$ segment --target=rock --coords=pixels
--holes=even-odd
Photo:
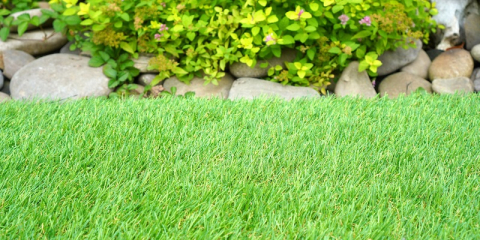
[[[0,69],[0,91],[3,87],[4,83],[4,77],[2,72]]]
[[[401,46],[394,51],[390,50],[385,52],[377,58],[382,62],[382,65],[378,68],[377,72],[379,76],[383,76],[392,73],[410,63],[414,61],[418,57],[419,53],[422,48],[422,43],[419,39],[415,39],[416,48],[411,48],[405,49]]]
[[[23,51],[32,55],[45,54],[61,48],[61,47],[67,43],[67,38],[60,33],[56,33],[53,29],[49,29],[44,31],[38,30],[27,32],[20,37],[16,34],[10,34],[10,35],[6,42],[0,41],[0,54],[7,50],[11,50],[11,49]]]
[[[43,15],[42,10],[42,8],[34,8],[36,9],[31,9],[14,13],[9,16],[11,16],[15,19],[17,19],[20,15],[27,14],[31,17],[30,18],[34,17],[35,16],[40,17]],[[43,25],[42,23],[42,28],[48,28],[52,26],[53,19],[48,19]],[[40,27],[29,24],[27,28],[27,30],[37,29]],[[10,29],[11,32],[15,32],[16,34],[18,27],[16,26],[12,26]],[[47,10],[49,9],[44,9],[44,11]]]
[[[471,50],[474,46],[480,44],[480,15],[474,13],[470,13],[466,18],[464,26],[465,29],[466,47],[467,50]]]
[[[232,75],[226,74],[223,78],[218,81],[218,85],[214,85],[211,83],[207,85],[204,85],[205,80],[203,78],[195,77],[191,80],[189,85],[186,84],[180,81],[175,77],[171,77],[164,82],[163,86],[165,90],[171,92],[171,87],[176,87],[176,95],[183,95],[188,92],[195,92],[195,97],[205,97],[209,98],[214,97],[219,97],[224,99],[228,99],[230,88],[232,87],[233,79]]]
[[[473,59],[477,61],[478,62],[480,62],[480,44],[478,44],[476,45],[472,48],[470,52]]]
[[[151,58],[155,57],[155,55],[153,54],[139,54],[139,57],[136,59],[132,59],[134,62],[134,67],[140,70],[141,73],[158,73],[158,70],[155,69],[151,70],[148,69],[149,62]]]
[[[156,74],[151,74],[145,73],[147,74],[141,74],[138,78],[138,82],[141,84],[139,85],[145,86],[151,83],[153,79],[158,75]]]
[[[230,65],[229,69],[231,74],[237,78],[262,78],[268,76],[268,71],[270,67],[274,67],[278,65],[285,67],[285,62],[293,62],[296,57],[296,50],[292,49],[284,49],[280,58],[274,57],[268,60],[259,60],[256,65],[252,68],[247,65],[247,64],[239,62],[234,63]],[[267,68],[260,68],[261,64],[267,62],[270,64]]]
[[[457,78],[445,79],[437,79],[433,80],[432,85],[432,90],[437,93],[442,94],[453,94],[457,92],[457,93],[462,94],[471,93],[474,91],[474,87],[473,83],[470,78],[464,77],[455,77]]]
[[[389,76],[382,80],[379,86],[379,93],[383,98],[386,94],[390,98],[396,98],[402,94],[406,95],[410,95],[411,93],[415,91],[419,88],[423,88],[427,92],[432,94],[431,83],[424,79],[406,72],[399,72]]]
[[[445,26],[445,30],[437,31],[432,37],[433,43],[437,49],[445,50],[452,47],[460,44],[465,41],[464,27],[465,17],[470,13],[478,12],[478,5],[475,0],[431,0],[436,3],[436,8],[439,13],[432,17],[439,25]]]
[[[78,48],[72,51],[71,49],[70,51],[70,46],[75,42],[71,41],[69,42],[60,49],[60,53],[66,54],[79,55],[82,53],[82,50]]]
[[[411,63],[402,68],[401,69],[402,72],[407,72],[425,79],[429,78],[428,77],[428,72],[431,62],[430,58],[424,50],[420,50],[418,57]]]
[[[353,61],[345,68],[336,84],[334,93],[335,92],[336,96],[342,97],[347,96],[359,96],[365,98],[374,98],[377,94],[374,88],[366,71],[358,72],[359,62]]]
[[[426,52],[432,62],[436,57],[437,57],[445,51],[443,50],[435,49],[431,49]]]
[[[77,99],[87,97],[107,96],[112,92],[108,87],[108,83],[109,79],[103,74],[102,68],[93,68],[88,66],[89,57],[76,56],[69,54],[52,54],[38,59],[28,64],[22,68],[13,76],[10,87],[12,99],[29,99],[33,98],[54,99]]]
[[[480,68],[476,68],[473,72],[470,79],[473,82],[474,86],[474,90],[478,92],[479,90],[480,92]]]
[[[301,98],[305,98],[320,97],[320,94],[315,90],[309,87],[305,87],[285,86],[279,83],[259,79],[251,78],[240,78],[233,82],[228,99],[232,100],[243,99],[252,99],[262,97],[277,97],[282,98],[286,100]]]
[[[11,98],[8,94],[1,92],[0,93],[0,103],[8,101],[12,100],[11,99]]]
[[[29,54],[24,52],[25,51],[13,50],[8,50],[4,51],[0,61],[0,67],[4,69],[3,73],[6,78],[12,79],[13,75],[20,69],[24,66],[31,62],[35,60],[35,58]],[[3,64],[1,64],[2,62],[3,60]]]
[[[480,79],[476,79],[474,82],[474,89],[476,92],[480,92]]]
[[[3,87],[2,87],[0,91],[4,93],[9,95],[11,94],[10,89],[10,82],[8,81],[4,81]]]
[[[471,75],[473,70],[474,64],[473,60],[469,52],[463,49],[452,49],[441,54],[434,60],[430,66],[429,71],[429,80],[438,79],[442,79],[461,77],[465,77],[469,78]]]

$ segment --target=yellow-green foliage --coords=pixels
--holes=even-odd
[[[277,0],[273,1],[259,0],[222,1],[200,0],[132,0],[128,1],[114,0],[90,0],[80,3],[76,0],[54,0],[52,4],[58,15],[56,27],[58,31],[66,27],[76,33],[92,32],[86,40],[78,38],[78,46],[89,49],[94,56],[105,47],[110,47],[124,51],[135,57],[140,53],[153,53],[159,56],[152,63],[175,58],[176,62],[165,67],[155,64],[161,68],[161,73],[155,83],[170,75],[175,75],[181,80],[187,82],[195,75],[205,74],[206,83],[214,83],[225,74],[228,65],[235,62],[242,62],[254,67],[258,60],[281,55],[282,49],[293,48],[297,50],[297,58],[291,63],[286,64],[286,68],[279,68],[275,66],[269,70],[269,79],[283,84],[309,86],[324,92],[331,80],[336,78],[349,62],[356,60],[361,62],[359,71],[367,70],[373,76],[381,64],[376,58],[385,51],[411,43],[410,38],[422,38],[426,40],[430,31],[436,26],[431,17],[436,12],[428,0],[377,1],[373,0],[312,0],[307,2],[299,0]]]

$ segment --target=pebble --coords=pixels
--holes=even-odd
[[[407,65],[401,68],[401,72],[406,72],[420,77],[426,79],[428,78],[428,71],[431,64],[431,60],[427,54],[424,50],[421,50],[418,56],[414,61]]]
[[[469,78],[473,71],[474,63],[470,53],[463,49],[452,49],[445,52],[441,54],[436,58],[432,62],[429,69],[429,80],[440,79],[444,79],[460,77],[465,77]]]
[[[48,29],[44,30],[37,30],[31,31],[24,33],[21,37],[16,34],[11,33],[9,37],[6,42],[0,41],[0,54],[7,50],[21,50],[32,55],[36,55],[48,53],[59,49],[67,43],[67,38],[60,33],[56,33],[53,29]]]
[[[204,85],[205,80],[199,77],[195,77],[191,80],[189,84],[182,82],[175,77],[172,77],[166,80],[163,85],[166,91],[171,92],[171,87],[176,87],[176,95],[184,95],[188,92],[195,92],[195,97],[204,97],[208,98],[217,97],[227,99],[229,95],[230,88],[232,87],[233,82],[233,78],[230,74],[226,74],[223,78],[218,81],[218,86],[211,83]]]
[[[417,59],[419,53],[423,45],[419,39],[415,39],[416,48],[412,48],[404,49],[401,45],[395,50],[386,51],[381,55],[378,58],[382,63],[377,72],[379,76],[384,76],[390,74],[394,72]]]
[[[432,85],[432,90],[437,93],[442,94],[453,94],[457,92],[457,93],[462,94],[472,93],[474,90],[474,85],[470,78],[464,77],[455,77],[457,78],[445,79],[437,79],[433,80]]]
[[[29,54],[23,51],[17,50],[8,50],[4,51],[2,56],[3,62],[3,66],[0,66],[0,68],[3,68],[3,72],[4,76],[10,79],[11,79],[16,72],[23,67],[29,63],[35,60],[35,58]]]

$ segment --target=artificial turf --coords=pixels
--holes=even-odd
[[[0,239],[34,239],[38,238],[93,239],[216,239],[231,238],[290,239],[294,238],[321,239],[480,239],[480,96],[472,95],[465,97],[416,95],[405,98],[368,100],[326,97],[315,100],[284,101],[280,100],[231,101],[170,97],[152,100],[117,100],[95,99],[66,102],[29,102],[15,101],[0,104]]]

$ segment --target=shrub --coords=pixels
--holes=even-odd
[[[105,72],[111,79],[109,87],[128,88],[137,73],[128,57],[137,57],[139,53],[154,53],[157,57],[151,59],[151,66],[161,72],[152,84],[174,75],[187,84],[195,75],[204,77],[206,83],[217,84],[218,79],[224,76],[227,66],[235,62],[243,62],[253,67],[258,60],[281,55],[282,49],[291,48],[297,49],[297,57],[294,62],[286,64],[286,69],[276,65],[269,69],[269,79],[283,84],[309,86],[325,93],[325,88],[352,60],[360,60],[360,71],[367,70],[372,77],[381,64],[376,58],[385,51],[402,46],[414,46],[413,38],[428,39],[429,32],[437,26],[431,17],[436,11],[427,0],[380,1],[368,0],[314,0],[310,1],[290,0],[257,1],[251,0],[226,1],[186,0],[177,1],[167,0],[89,0],[80,3],[76,0],[52,0],[51,5],[56,12],[52,14],[55,29],[64,32],[78,43],[71,48],[79,47],[92,53],[91,66],[100,66],[106,63]]]

